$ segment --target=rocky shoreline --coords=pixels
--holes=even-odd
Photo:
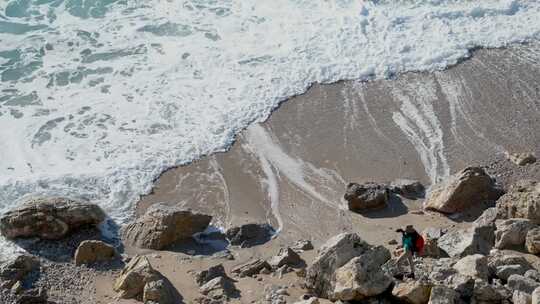
[[[157,204],[121,231],[122,246],[110,246],[95,227],[106,217],[98,206],[87,202],[75,202],[65,198],[41,198],[31,199],[0,217],[0,232],[17,243],[28,252],[0,265],[1,303],[125,303],[139,302],[150,303],[247,303],[245,293],[253,293],[256,299],[249,303],[323,303],[327,302],[362,303],[538,303],[540,294],[540,181],[523,178],[525,170],[534,175],[539,166],[532,155],[526,164],[508,155],[506,166],[515,170],[492,170],[503,167],[499,162],[481,167],[467,167],[430,188],[423,203],[423,217],[434,212],[458,221],[471,219],[470,210],[482,209],[468,226],[429,227],[421,233],[426,242],[424,254],[414,258],[417,270],[414,278],[405,278],[403,270],[396,265],[396,246],[369,245],[358,233],[348,232],[335,235],[314,250],[309,239],[283,246],[272,256],[255,257],[254,250],[259,247],[265,249],[273,243],[274,228],[265,223],[252,223],[230,228],[223,232],[208,230],[213,217],[183,208]],[[350,211],[362,213],[391,207],[390,195],[402,197],[423,196],[424,187],[417,181],[401,180],[390,184],[350,184],[344,192]],[[189,291],[189,299],[184,296],[186,292],[160,271],[163,266],[153,267],[154,261],[172,257],[184,263],[200,265],[182,275],[184,280],[191,280],[198,289]],[[226,246],[212,254],[202,255],[170,251],[179,244],[196,244],[201,247],[211,246],[214,241],[226,242]],[[94,281],[108,277],[113,293],[100,298]],[[511,186],[498,182],[494,174],[509,181],[520,179]],[[138,254],[127,254],[123,246],[142,249]],[[264,284],[264,288],[256,289],[255,284]],[[291,294],[301,295],[295,301]]]

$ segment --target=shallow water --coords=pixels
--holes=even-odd
[[[514,43],[538,40],[540,36],[540,2],[531,0],[511,1],[409,1],[405,4],[392,1],[312,1],[290,0],[261,1],[253,0],[234,1],[202,0],[184,1],[70,0],[19,0],[0,2],[0,160],[0,211],[10,208],[24,195],[37,193],[79,196],[98,202],[119,224],[130,217],[133,204],[140,195],[149,191],[155,178],[168,167],[187,163],[204,155],[228,149],[237,133],[252,122],[264,120],[286,98],[304,92],[313,82],[327,83],[345,79],[368,79],[389,77],[407,71],[426,71],[443,69],[469,56],[471,49],[478,47],[499,47]],[[433,149],[441,149],[434,138]]]

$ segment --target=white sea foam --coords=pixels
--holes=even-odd
[[[15,200],[28,193],[39,193],[83,196],[101,204],[116,221],[123,222],[130,216],[133,204],[141,193],[149,192],[153,180],[165,169],[229,147],[237,133],[251,123],[264,120],[279,103],[288,97],[303,92],[314,82],[328,83],[344,79],[380,78],[406,71],[442,69],[468,56],[471,47],[502,47],[510,43],[537,40],[540,36],[540,2],[533,0],[507,0],[463,1],[453,0],[407,1],[202,0],[168,1],[157,0],[33,1],[10,0],[0,2],[0,161],[0,212],[12,206]]]

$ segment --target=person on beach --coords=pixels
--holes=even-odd
[[[398,229],[395,231],[402,234],[402,241],[403,253],[399,257],[397,261],[397,265],[401,270],[401,265],[406,261],[408,261],[410,268],[410,274],[408,274],[409,277],[414,278],[415,274],[414,262],[413,258],[415,254],[418,256],[421,254],[424,245],[424,241],[421,235],[416,231],[412,225],[407,225],[404,231],[402,228]]]

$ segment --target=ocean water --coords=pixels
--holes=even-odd
[[[540,39],[540,0],[448,0],[414,1],[299,0],[2,0],[0,8],[0,212],[8,209],[30,194],[49,194],[79,197],[99,203],[118,224],[127,221],[139,196],[151,190],[152,183],[164,170],[228,148],[237,133],[251,123],[263,121],[287,97],[303,93],[312,83],[329,83],[345,79],[372,79],[390,77],[403,72],[441,70],[470,56],[472,49],[479,47],[498,47]]]

